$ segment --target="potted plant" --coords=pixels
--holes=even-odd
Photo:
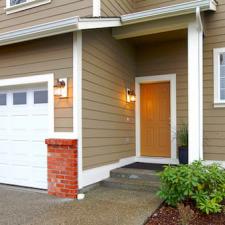
[[[183,124],[179,130],[177,132],[178,147],[178,151],[179,159],[180,164],[188,164],[188,128],[187,124]]]

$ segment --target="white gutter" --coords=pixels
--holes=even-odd
[[[114,27],[121,26],[120,18],[87,18],[71,17],[73,18],[69,18],[52,22],[47,23],[30,27],[0,34],[0,46],[31,40],[50,36],[71,32],[78,30],[91,29],[101,28]]]
[[[29,40],[36,39],[44,37],[72,31],[72,30],[77,29],[78,21],[78,17],[72,17],[74,18],[70,18],[52,22],[34,26],[9,32],[1,34],[0,35],[0,46],[15,43]]]
[[[121,16],[121,20],[122,24],[130,24],[140,22],[150,21],[153,20],[167,18],[169,17],[182,15],[186,14],[195,13],[197,8],[201,9],[200,10],[200,11],[204,11],[209,10],[216,11],[216,2],[213,0],[194,0],[196,1],[191,1],[184,3],[168,6],[149,10],[123,15]]]

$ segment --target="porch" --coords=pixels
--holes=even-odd
[[[173,164],[178,164],[176,132],[183,123],[187,123],[189,131],[189,163],[203,158],[202,124],[202,62],[203,40],[203,29],[200,11],[197,10],[191,14],[154,20],[149,22],[142,22],[114,28],[96,31],[83,31],[83,50],[85,59],[83,65],[83,79],[84,99],[83,103],[85,107],[83,120],[85,125],[83,136],[83,161],[82,186],[86,186],[108,178],[111,170],[136,162],[144,163]],[[127,102],[127,88],[136,92],[136,102]],[[158,121],[152,122],[150,104],[155,109],[153,114],[162,116],[164,121],[160,121],[160,117],[154,116]],[[149,87],[149,91],[144,91],[144,86]],[[156,131],[159,125],[164,129]],[[153,143],[151,150],[147,149]],[[142,135],[145,128],[145,137]],[[152,133],[147,130],[154,130]],[[150,96],[154,97],[154,102]],[[90,109],[90,105],[95,108]],[[145,144],[146,149],[142,149]]]
[[[203,95],[203,26],[199,9],[194,13],[189,15],[168,18],[137,24],[129,24],[125,27],[113,28],[113,37],[127,42],[134,47],[135,55],[135,62],[136,66],[135,75],[135,92],[136,96],[135,109],[135,131],[136,151],[136,162],[178,164],[177,143],[176,133],[182,124],[188,124],[189,136],[189,164],[195,160],[203,159],[203,121],[202,117]]]

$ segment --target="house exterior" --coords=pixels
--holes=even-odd
[[[188,123],[189,135],[189,162],[200,159],[209,162],[219,161],[225,166],[225,8],[225,0],[106,0],[21,0],[0,0],[0,171],[0,183],[45,189],[51,194],[63,197],[76,197],[79,189],[107,178],[111,170],[134,162],[178,164],[176,132],[183,123]],[[128,91],[135,92],[136,102],[127,102]]]

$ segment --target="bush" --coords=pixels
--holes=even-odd
[[[190,165],[169,166],[168,165],[160,175],[161,185],[160,190],[158,194],[168,205],[175,206],[179,203],[181,203],[186,200],[192,199],[196,203],[196,207],[200,209],[203,212],[208,214],[211,213],[217,213],[222,211],[222,202],[225,197],[225,171],[219,164],[205,165],[200,161],[196,161]]]

